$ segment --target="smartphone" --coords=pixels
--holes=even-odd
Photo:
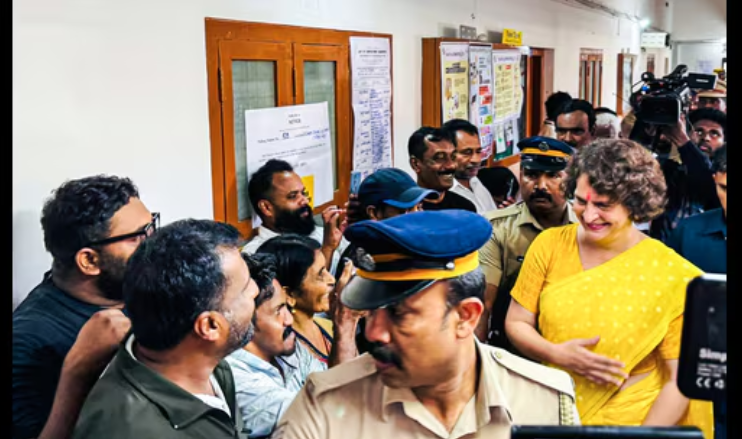
[[[716,274],[705,274],[692,280],[687,287],[677,383],[682,394],[691,399],[714,401],[725,398],[727,383],[727,342],[726,338],[727,322],[726,295],[727,284],[726,275]]]

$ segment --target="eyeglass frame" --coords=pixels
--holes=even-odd
[[[88,247],[102,246],[111,244],[140,236],[148,237],[155,233],[159,227],[160,217],[160,212],[153,212],[151,221],[138,231],[90,242],[83,246],[83,248]]]

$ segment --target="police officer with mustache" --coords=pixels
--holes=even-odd
[[[520,177],[522,201],[507,208],[487,213],[486,217],[493,227],[493,233],[481,250],[481,263],[486,279],[484,318],[480,322],[477,332],[479,339],[518,354],[514,346],[508,340],[504,330],[504,322],[510,302],[510,290],[514,284],[528,248],[537,235],[545,229],[578,222],[561,186],[562,181],[566,174],[565,169],[574,151],[568,144],[552,138],[536,136],[521,140],[518,145],[521,151],[521,170]]]
[[[473,334],[483,310],[482,296],[486,283],[479,264],[478,251],[491,235],[491,225],[482,215],[462,210],[414,212],[379,221],[362,221],[349,226],[345,233],[347,239],[366,253],[358,258],[357,273],[342,292],[340,299],[347,308],[368,311],[366,336],[373,346],[370,352],[326,371],[312,374],[279,423],[272,437],[276,439],[347,439],[470,437],[509,439],[513,425],[579,425],[572,380],[565,372],[529,361],[478,341]]]

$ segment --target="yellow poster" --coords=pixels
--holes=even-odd
[[[313,205],[314,195],[314,175],[309,175],[301,177],[302,182],[308,195],[307,194],[308,203],[311,209],[314,209],[314,203]]]
[[[521,55],[519,51],[507,50],[502,51],[493,51],[493,61],[495,76],[495,91],[494,95],[495,119],[495,123],[501,123],[520,116],[520,111],[523,100],[523,94],[521,86],[521,76],[520,67]]]
[[[442,92],[443,122],[457,118],[468,120],[469,96],[469,73],[468,75],[469,54],[468,45],[464,44],[441,44],[441,51],[442,81]]]
[[[495,70],[496,79],[495,94],[495,120],[503,120],[515,113],[515,109],[514,76],[514,64],[497,63]]]

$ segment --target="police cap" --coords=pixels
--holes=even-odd
[[[523,139],[517,144],[521,152],[521,168],[543,171],[559,171],[565,169],[574,151],[572,147],[565,143],[556,139],[540,136],[536,136]]]
[[[490,238],[493,226],[482,216],[468,211],[453,209],[449,210],[414,212],[379,221],[367,220],[352,224],[345,230],[345,238],[359,250],[354,259],[356,274],[342,292],[341,299],[344,305],[351,309],[368,310],[380,308],[400,301],[430,286],[438,280],[454,278],[474,270],[479,266],[478,251]]]

